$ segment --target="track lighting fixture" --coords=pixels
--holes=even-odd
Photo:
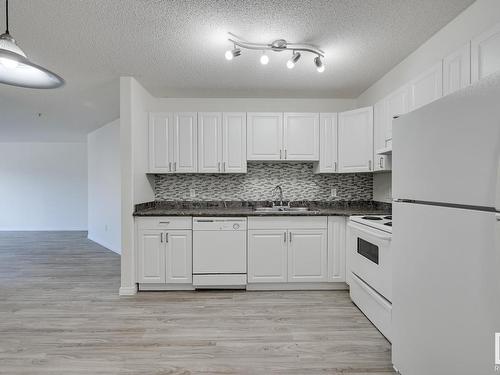
[[[288,69],[293,69],[297,61],[300,59],[301,55],[299,52],[295,52],[295,50],[292,56],[287,62],[287,64],[286,64]]]
[[[280,52],[288,50],[291,50],[293,53],[292,57],[288,60],[286,65],[289,69],[293,69],[295,65],[301,56],[301,52],[307,52],[315,55],[314,63],[318,72],[323,72],[325,69],[323,61],[320,59],[324,58],[324,52],[315,46],[310,44],[294,43],[290,43],[283,39],[278,39],[268,44],[262,43],[253,43],[244,40],[229,32],[229,36],[228,41],[234,45],[234,49],[226,51],[225,56],[227,60],[231,60],[235,57],[241,55],[241,48],[255,50],[261,50],[262,54],[260,58],[260,63],[266,66],[269,62],[269,57],[265,52],[266,50],[276,52]]]
[[[324,72],[325,68],[324,64],[321,59],[320,56],[317,56],[314,60],[314,62],[316,66],[317,71],[320,73]]]
[[[225,57],[227,60],[231,60],[235,57],[237,57],[241,55],[241,49],[234,46],[234,49],[230,50],[227,50],[225,54]]]

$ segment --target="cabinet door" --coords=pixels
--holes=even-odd
[[[319,163],[315,167],[315,173],[333,173],[338,171],[338,150],[337,148],[338,138],[337,113],[320,113],[320,152]]]
[[[173,144],[173,117],[171,113],[150,113],[149,116],[148,135],[149,155],[149,172],[154,173],[167,173],[172,171],[172,167],[171,163],[173,154],[172,148]]]
[[[283,153],[283,113],[247,113],[247,160],[278,160],[282,159]]]
[[[287,231],[283,230],[248,230],[248,283],[268,283],[275,282],[282,283],[287,281]]]
[[[137,269],[138,273],[137,282],[142,283],[165,283],[165,243],[163,240],[163,232],[156,230],[140,230],[138,232],[138,236],[137,257],[138,255]]]
[[[387,122],[385,114],[385,101],[383,100],[374,105],[374,110],[374,164],[373,171],[386,171],[391,169],[390,157],[386,155],[380,155],[376,153],[380,150],[387,146],[386,135],[387,137],[387,131],[386,126]]]
[[[246,173],[247,169],[246,134],[247,130],[246,121],[246,113],[223,113],[222,149],[223,173]]]
[[[288,282],[324,282],[328,280],[328,276],[327,271],[328,267],[327,260],[327,230],[289,230],[289,237],[288,264]]]
[[[386,136],[385,137],[385,148],[392,144],[392,134],[393,118],[405,114],[409,111],[409,86],[404,86],[389,95],[384,99],[385,104],[384,107],[384,116],[385,120],[384,123]]]
[[[319,160],[319,113],[284,113],[284,143],[283,158],[286,160]]]
[[[190,173],[197,172],[197,113],[193,112],[186,113],[174,113],[174,147],[173,168],[173,172],[178,173]]]
[[[475,38],[471,41],[471,79],[473,83],[487,76],[500,70],[500,24],[497,24],[496,26]]]
[[[470,43],[467,43],[458,50],[445,57],[443,61],[443,95],[447,95],[469,85],[470,83],[471,68],[470,63]]]
[[[433,101],[441,97],[442,95],[442,85],[443,81],[442,77],[443,65],[441,61],[415,79],[411,81],[409,85],[410,91],[410,101],[409,110],[412,111]]]
[[[217,173],[222,171],[221,167],[222,157],[222,114],[212,112],[208,113],[198,113],[198,172],[207,173]]]
[[[192,283],[192,232],[188,230],[181,230],[177,231],[169,231],[165,233],[166,253],[166,283]]]
[[[366,107],[351,111],[339,113],[338,124],[338,135],[339,139],[338,146],[339,171],[344,173],[367,172],[372,171],[373,155],[373,107]]]
[[[346,279],[346,219],[343,217],[329,217],[328,220],[328,281],[335,282],[344,282]]]

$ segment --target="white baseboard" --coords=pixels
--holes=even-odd
[[[129,296],[136,295],[137,293],[137,285],[135,285],[131,287],[120,287],[119,291],[119,295],[122,296]]]
[[[107,242],[102,240],[99,238],[92,236],[94,235],[88,234],[87,237],[90,240],[98,244],[115,253],[121,255],[121,249],[117,249],[113,247],[115,246],[110,246]]]
[[[348,290],[347,284],[343,282],[337,282],[333,283],[329,282],[323,283],[257,283],[247,284],[246,289],[250,291],[259,291],[287,290],[291,291],[295,290],[299,291],[300,290]]]
[[[154,283],[150,284],[146,283],[139,283],[139,287],[138,290],[141,291],[191,291],[195,289],[193,285],[191,284],[158,284]]]

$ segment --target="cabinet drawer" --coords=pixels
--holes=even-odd
[[[286,230],[291,229],[327,229],[327,217],[321,216],[295,217],[287,216],[289,217],[278,217],[274,216],[272,217],[248,217],[248,229],[266,230],[269,229],[282,229]]]
[[[139,229],[157,229],[161,230],[178,229],[192,229],[192,217],[169,217],[142,217],[136,218],[136,222]]]

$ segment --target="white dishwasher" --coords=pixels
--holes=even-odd
[[[193,285],[197,288],[245,288],[247,281],[247,219],[242,217],[229,218],[225,217],[194,217],[193,222]]]

